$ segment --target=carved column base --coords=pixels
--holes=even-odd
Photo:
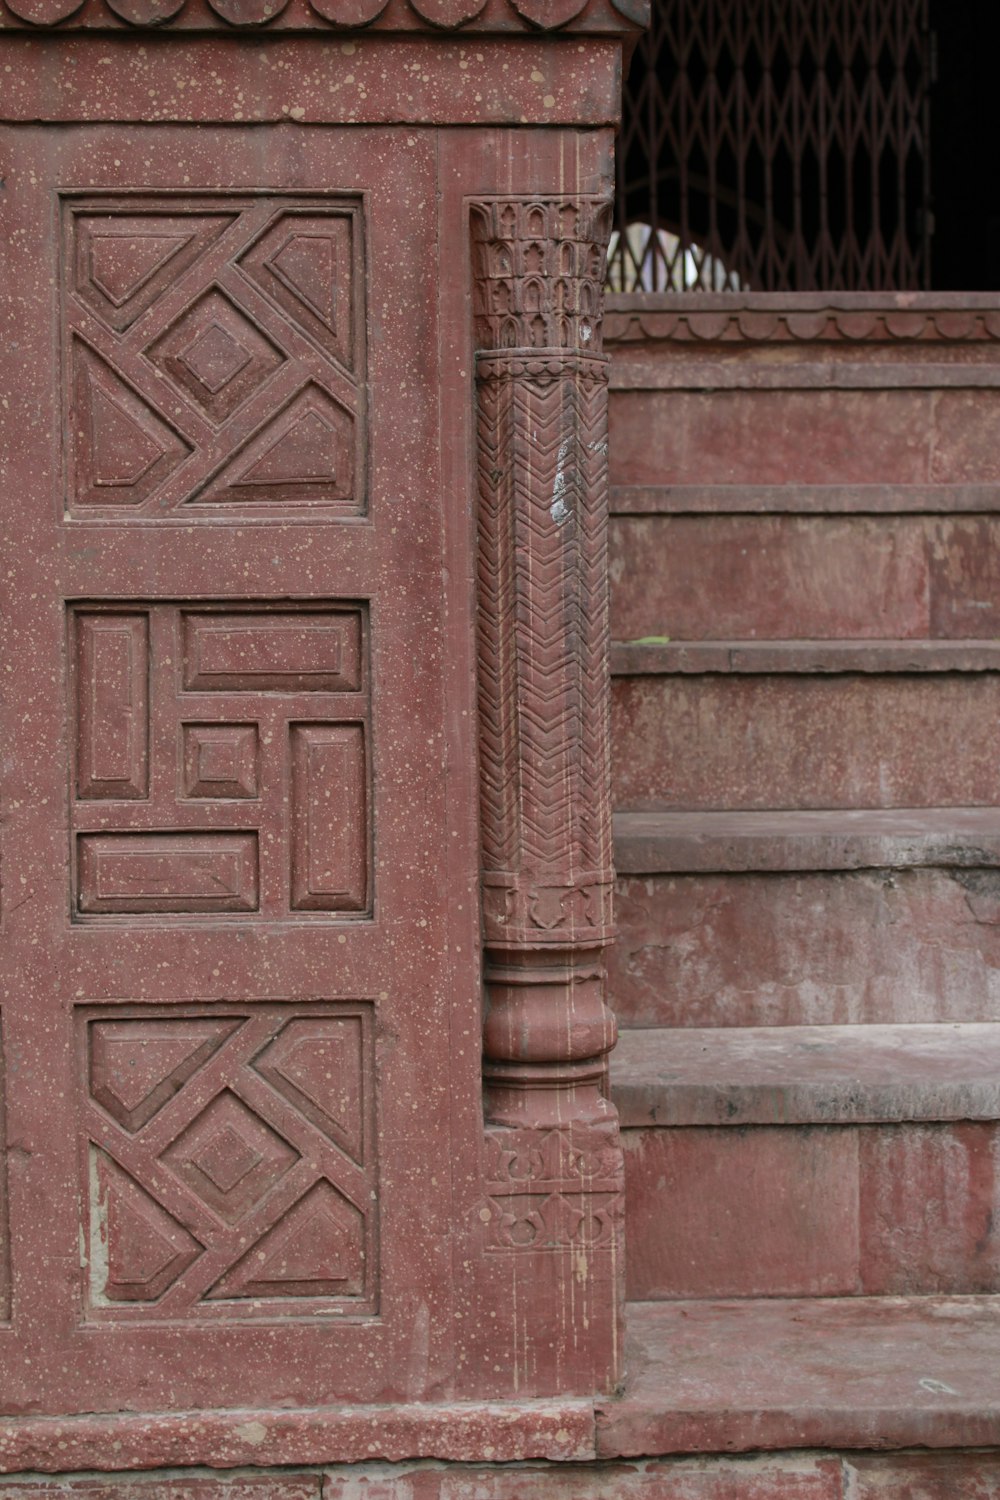
[[[488,949],[485,976],[489,1007],[484,1028],[484,1102],[488,1122],[537,1127],[557,1126],[574,1119],[588,1124],[604,1121],[612,1113],[603,1093],[607,1069],[606,1056],[616,1041],[616,1024],[604,1001],[603,957],[601,950],[549,949],[532,951]]]
[[[624,1301],[624,1179],[617,1124],[611,1116],[600,1123],[573,1122],[554,1129],[488,1126],[485,1133],[484,1189],[473,1216],[475,1288],[490,1315],[470,1322],[468,1345],[470,1382],[465,1391],[490,1400],[518,1390],[534,1394],[615,1392],[622,1375],[622,1313]]]

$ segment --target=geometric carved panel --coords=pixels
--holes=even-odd
[[[80,1007],[77,1012],[78,1047],[85,1088],[80,1107],[87,1257],[85,1315],[88,1319],[181,1318],[185,1319],[374,1311],[377,1279],[377,1189],[370,1005],[255,1003],[242,1005]]]
[[[111,615],[80,612],[77,616],[77,711],[78,743],[76,796],[80,798],[117,799],[139,799],[148,796],[148,622],[145,615],[121,612]]]
[[[182,725],[184,794],[187,798],[256,797],[258,793],[258,730],[255,724],[213,724],[190,723]]]
[[[187,521],[220,513],[281,518],[304,514],[358,515],[364,512],[365,373],[363,296],[364,282],[359,209],[349,201],[242,195],[160,199],[123,194],[64,199],[62,317],[65,367],[66,505],[70,517]]]
[[[279,918],[295,914],[364,915],[371,910],[371,824],[367,616],[361,604],[120,604],[83,603],[70,610],[74,917],[81,921],[161,916]]]

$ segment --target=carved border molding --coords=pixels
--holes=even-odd
[[[736,305],[732,307],[668,307],[644,306],[642,295],[615,297],[604,318],[604,342],[617,346],[643,342],[672,342],[690,344],[861,343],[1000,342],[1000,301],[987,308],[952,307],[933,302],[922,306],[916,298],[911,305],[851,306],[816,305],[814,299],[803,297],[798,304],[779,308],[763,305]]]
[[[650,0],[5,0],[0,6],[0,30],[51,28],[92,30],[163,29],[190,30],[255,29],[271,26],[279,30],[418,32],[450,33],[461,29],[480,34],[508,34],[550,32],[635,35],[648,24]]]

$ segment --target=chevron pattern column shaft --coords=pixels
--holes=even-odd
[[[610,207],[601,199],[502,199],[473,205],[477,343],[479,540],[478,561],[478,640],[483,924],[487,997],[484,1074],[488,1117],[495,1123],[534,1126],[610,1120],[601,1087],[616,1030],[604,997],[603,950],[613,936],[607,664],[607,359],[599,352],[601,297]]]

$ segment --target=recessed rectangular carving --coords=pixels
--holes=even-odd
[[[258,732],[256,724],[214,724],[197,722],[182,725],[184,795],[188,798],[255,798],[258,794]]]
[[[361,514],[365,508],[365,425],[364,277],[361,218],[357,201],[274,195],[195,194],[186,199],[119,193],[67,199],[63,210],[62,301],[67,490],[71,517],[186,521],[236,512],[258,519]]]
[[[115,613],[80,613],[76,618],[75,662],[77,707],[77,796],[86,799],[140,799],[148,796],[148,617],[144,612]]]
[[[297,724],[291,730],[292,805],[291,900],[292,909],[319,911],[362,911],[367,907],[368,851],[367,777],[363,726],[359,725]]]
[[[230,833],[201,832],[194,834],[168,833],[121,833],[81,835],[78,840],[78,911],[83,914],[252,912],[258,908],[258,853],[256,832]]]
[[[298,610],[279,613],[250,612],[226,614],[191,611],[183,615],[184,688],[199,691],[292,692],[302,691],[331,692],[358,691],[361,685],[361,617],[358,611],[345,612]]]
[[[374,1312],[377,1281],[377,1185],[371,1007],[368,1003],[261,1002],[235,1005],[81,1007],[77,1014],[85,1246],[87,1252],[86,1313],[88,1319],[263,1317],[327,1311]]]

